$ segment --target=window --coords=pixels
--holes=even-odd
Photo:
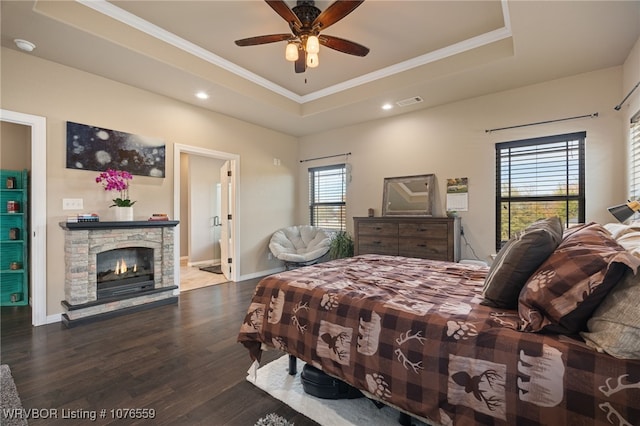
[[[309,168],[310,220],[310,225],[338,231],[346,229],[346,168],[344,164],[330,166]]]
[[[640,111],[631,119],[630,134],[631,143],[630,150],[630,177],[629,200],[636,200],[640,198]]]
[[[538,219],[554,216],[559,216],[565,225],[584,222],[585,214],[585,152],[584,143],[586,132],[568,134],[501,143],[496,143],[496,250],[500,249],[504,243],[516,233],[523,230]]]

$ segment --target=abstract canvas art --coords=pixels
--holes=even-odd
[[[67,122],[67,147],[66,168],[100,171],[110,169],[123,170],[135,175],[165,178],[165,158],[166,146],[162,140],[98,127],[71,122]]]

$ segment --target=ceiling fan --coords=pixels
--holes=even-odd
[[[318,66],[318,53],[320,44],[335,50],[352,55],[364,57],[370,52],[368,48],[352,41],[319,33],[346,16],[359,6],[364,0],[355,1],[351,0],[337,0],[323,11],[317,8],[313,0],[298,0],[296,6],[291,9],[283,0],[265,0],[274,11],[288,22],[292,34],[275,34],[252,37],[234,41],[239,46],[249,46],[284,41],[288,41],[285,53],[286,59],[295,63],[294,68],[296,73],[304,73],[307,67],[314,68]]]

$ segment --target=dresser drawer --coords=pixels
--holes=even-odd
[[[391,236],[398,236],[398,223],[374,222],[365,222],[358,224],[358,231],[359,235]]]
[[[399,223],[399,236],[404,237],[434,238],[437,239],[446,239],[448,235],[449,229],[448,225],[445,223]]]
[[[354,217],[354,254],[373,254],[394,255],[448,261],[458,261],[460,257],[460,218],[424,217],[390,217]]]
[[[423,258],[438,260],[449,260],[448,247],[448,243],[446,239],[435,239],[413,238],[400,238],[399,243],[398,252],[400,256]]]
[[[358,242],[358,254],[373,254],[396,255],[398,254],[398,239],[396,236],[372,235],[360,235]]]

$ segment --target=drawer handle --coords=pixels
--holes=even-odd
[[[419,232],[423,232],[428,230],[425,228],[417,228],[416,231]]]
[[[378,245],[382,243],[381,241],[373,241],[373,244]]]
[[[425,244],[417,244],[418,247],[426,248],[428,246]]]
[[[379,227],[376,227],[373,229],[377,230],[381,230],[383,228]]]

